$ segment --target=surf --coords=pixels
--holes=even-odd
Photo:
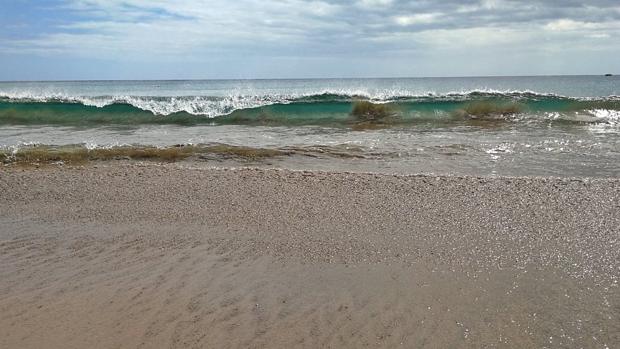
[[[20,95],[0,94],[0,124],[11,125],[49,125],[82,126],[164,124],[178,125],[259,124],[282,125],[354,125],[361,122],[369,123],[368,116],[358,110],[382,110],[391,117],[375,117],[369,122],[387,124],[446,123],[470,120],[489,120],[498,121],[602,123],[617,124],[620,120],[620,97],[616,96],[589,98],[580,98],[526,91],[502,91],[475,90],[462,92],[415,94],[400,93],[387,94],[339,93],[331,91],[301,95],[280,95],[276,94],[216,96],[102,96]]]

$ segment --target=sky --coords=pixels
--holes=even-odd
[[[587,1],[448,0],[442,1],[358,0],[348,1],[334,0],[72,0],[0,0],[0,80],[159,79],[288,78],[357,77],[394,77],[591,74],[620,73],[620,1],[595,0]]]

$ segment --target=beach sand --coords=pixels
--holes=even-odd
[[[39,168],[7,167],[0,170],[0,348],[401,348],[562,347],[612,348],[620,346],[620,179],[486,178],[438,176],[402,176],[245,169],[200,169],[181,164],[164,165],[111,162],[81,167],[46,166]]]

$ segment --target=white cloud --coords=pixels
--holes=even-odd
[[[406,15],[396,16],[393,18],[396,23],[401,26],[407,26],[419,24],[427,24],[431,23],[436,22],[440,15],[436,13],[427,13],[423,14]]]
[[[571,31],[587,29],[595,29],[601,25],[593,23],[589,23],[580,21],[576,21],[571,19],[560,19],[548,23],[545,28],[552,31]]]
[[[607,33],[596,33],[592,34],[589,34],[588,37],[598,39],[605,39],[610,38],[610,35]]]
[[[507,46],[518,45],[528,42],[534,38],[534,33],[522,29],[506,28],[495,28],[478,27],[474,28],[466,28],[450,30],[442,29],[430,30],[420,33],[415,37],[422,43],[431,46],[453,49],[461,48],[482,47],[484,46],[494,48],[498,48],[507,45]]]
[[[620,37],[620,21],[600,22],[596,23],[567,19],[560,19],[548,23],[542,28],[550,34],[557,37],[556,40],[570,40],[572,46],[576,45],[576,41],[586,40],[586,43],[579,43],[581,48],[585,50],[598,50],[597,44],[607,46],[611,45],[617,47],[619,43],[609,42],[613,37]],[[588,40],[590,39],[596,39],[596,41]]]

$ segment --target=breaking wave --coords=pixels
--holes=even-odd
[[[378,104],[386,104],[395,114],[399,123],[461,120],[466,119],[520,120],[553,122],[606,123],[616,125],[620,123],[620,96],[612,96],[597,98],[579,98],[525,91],[472,90],[447,93],[409,94],[400,91],[373,95],[362,92],[340,91],[324,91],[315,94],[297,95],[252,95],[157,97],[139,96],[84,96],[0,94],[0,124],[100,125],[177,124],[242,124],[263,123],[286,124],[312,124],[354,122],[352,113],[355,103],[362,101]]]

